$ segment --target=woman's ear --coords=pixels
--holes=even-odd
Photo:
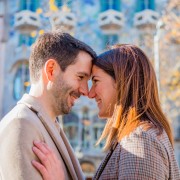
[[[59,66],[56,60],[52,59],[48,59],[50,60],[47,60],[46,64],[45,62],[44,71],[45,75],[48,81],[53,81],[58,73],[59,69]]]

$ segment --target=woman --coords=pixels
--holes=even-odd
[[[180,175],[177,163],[175,159],[173,147],[173,138],[170,126],[160,106],[156,79],[154,70],[150,62],[142,50],[133,45],[124,44],[122,45],[116,45],[106,52],[98,56],[94,63],[92,71],[92,77],[93,85],[89,93],[89,98],[95,98],[99,109],[99,118],[108,118],[108,120],[101,136],[97,143],[99,143],[104,139],[106,139],[104,150],[109,152],[102,162],[93,179],[130,179],[134,180],[155,179],[160,180],[169,179],[180,180]],[[46,144],[40,143],[35,143],[35,154],[42,160],[42,164],[35,162],[32,163],[41,173],[44,179],[47,177],[52,178],[51,173],[61,180],[61,170],[59,167],[57,160],[52,151],[48,148]],[[51,168],[47,165],[51,163]]]

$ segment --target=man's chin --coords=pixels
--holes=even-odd
[[[71,111],[72,107],[70,107],[68,108],[63,110],[62,115],[69,114]]]

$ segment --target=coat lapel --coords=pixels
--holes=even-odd
[[[53,127],[48,123],[50,122],[46,122],[48,121],[44,119],[46,118],[43,118],[39,113],[38,116],[41,121],[51,137],[56,145],[62,157],[62,158],[68,169],[70,174],[71,174],[72,179],[77,179],[77,176],[75,172],[74,168],[67,150],[62,138],[61,137],[57,130],[55,126]]]
[[[22,100],[19,101],[18,104],[23,104],[25,105],[34,112],[36,113],[39,118],[46,129],[50,136],[54,142],[61,156],[64,161],[69,172],[72,178],[72,179],[79,180],[77,179],[82,179],[83,176],[81,172],[81,169],[78,162],[77,161],[73,152],[70,145],[67,144],[69,144],[62,130],[61,129],[59,133],[58,131],[55,125],[56,124],[53,124],[51,119],[43,111],[37,103],[33,102],[35,98],[32,97],[26,94],[26,95],[23,96]],[[62,134],[62,138],[61,136]],[[74,167],[73,165],[74,163]]]
[[[70,144],[69,145],[69,141],[68,141],[66,136],[63,130],[62,131],[61,129],[60,134],[66,147],[66,149],[67,149],[71,159],[72,164],[73,162],[74,170],[75,170],[78,177],[78,180],[80,180],[84,179],[84,176],[78,160],[77,159],[74,155],[74,152]]]

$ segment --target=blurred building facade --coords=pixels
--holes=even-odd
[[[99,53],[103,51],[107,46],[116,43],[131,43],[139,45],[149,56],[155,68],[159,84],[161,84],[160,77],[160,72],[163,68],[160,61],[160,43],[163,32],[162,25],[160,20],[168,4],[168,0],[101,0],[97,1],[93,0],[38,0],[34,1],[28,0],[0,0],[0,81],[1,85],[0,92],[0,117],[3,117],[16,103],[24,93],[28,92],[30,88],[28,62],[31,46],[37,37],[41,34],[52,29],[56,29],[60,28],[70,33],[77,38],[85,42]],[[65,132],[80,161],[83,170],[87,177],[92,177],[100,162],[104,155],[101,150],[103,143],[94,148],[95,143],[100,135],[105,124],[105,120],[99,120],[97,115],[98,111],[94,100],[90,100],[85,97],[81,97],[73,108],[70,114],[59,118],[62,123]],[[175,149],[178,162],[180,165],[180,113],[172,116],[166,112],[169,118],[173,118],[172,124],[175,128]],[[178,58],[178,49],[179,43],[175,43],[173,51]],[[166,104],[162,107],[166,110]],[[180,70],[178,65],[177,72]],[[170,105],[174,107],[171,101]],[[91,86],[91,81],[88,85]],[[166,65],[168,67],[168,60]],[[177,105],[175,108],[179,108]],[[176,60],[174,63],[177,64]]]
[[[6,15],[5,13],[6,3],[5,3],[2,1],[0,1],[0,28],[1,26],[0,31],[0,84],[3,85],[4,83],[4,67],[3,69],[5,61],[6,44],[7,39],[5,31],[6,25]],[[0,88],[0,102],[2,103],[3,93],[4,89],[2,88]],[[1,103],[0,105],[0,117],[2,117],[3,112],[2,112],[3,110],[2,105]]]

